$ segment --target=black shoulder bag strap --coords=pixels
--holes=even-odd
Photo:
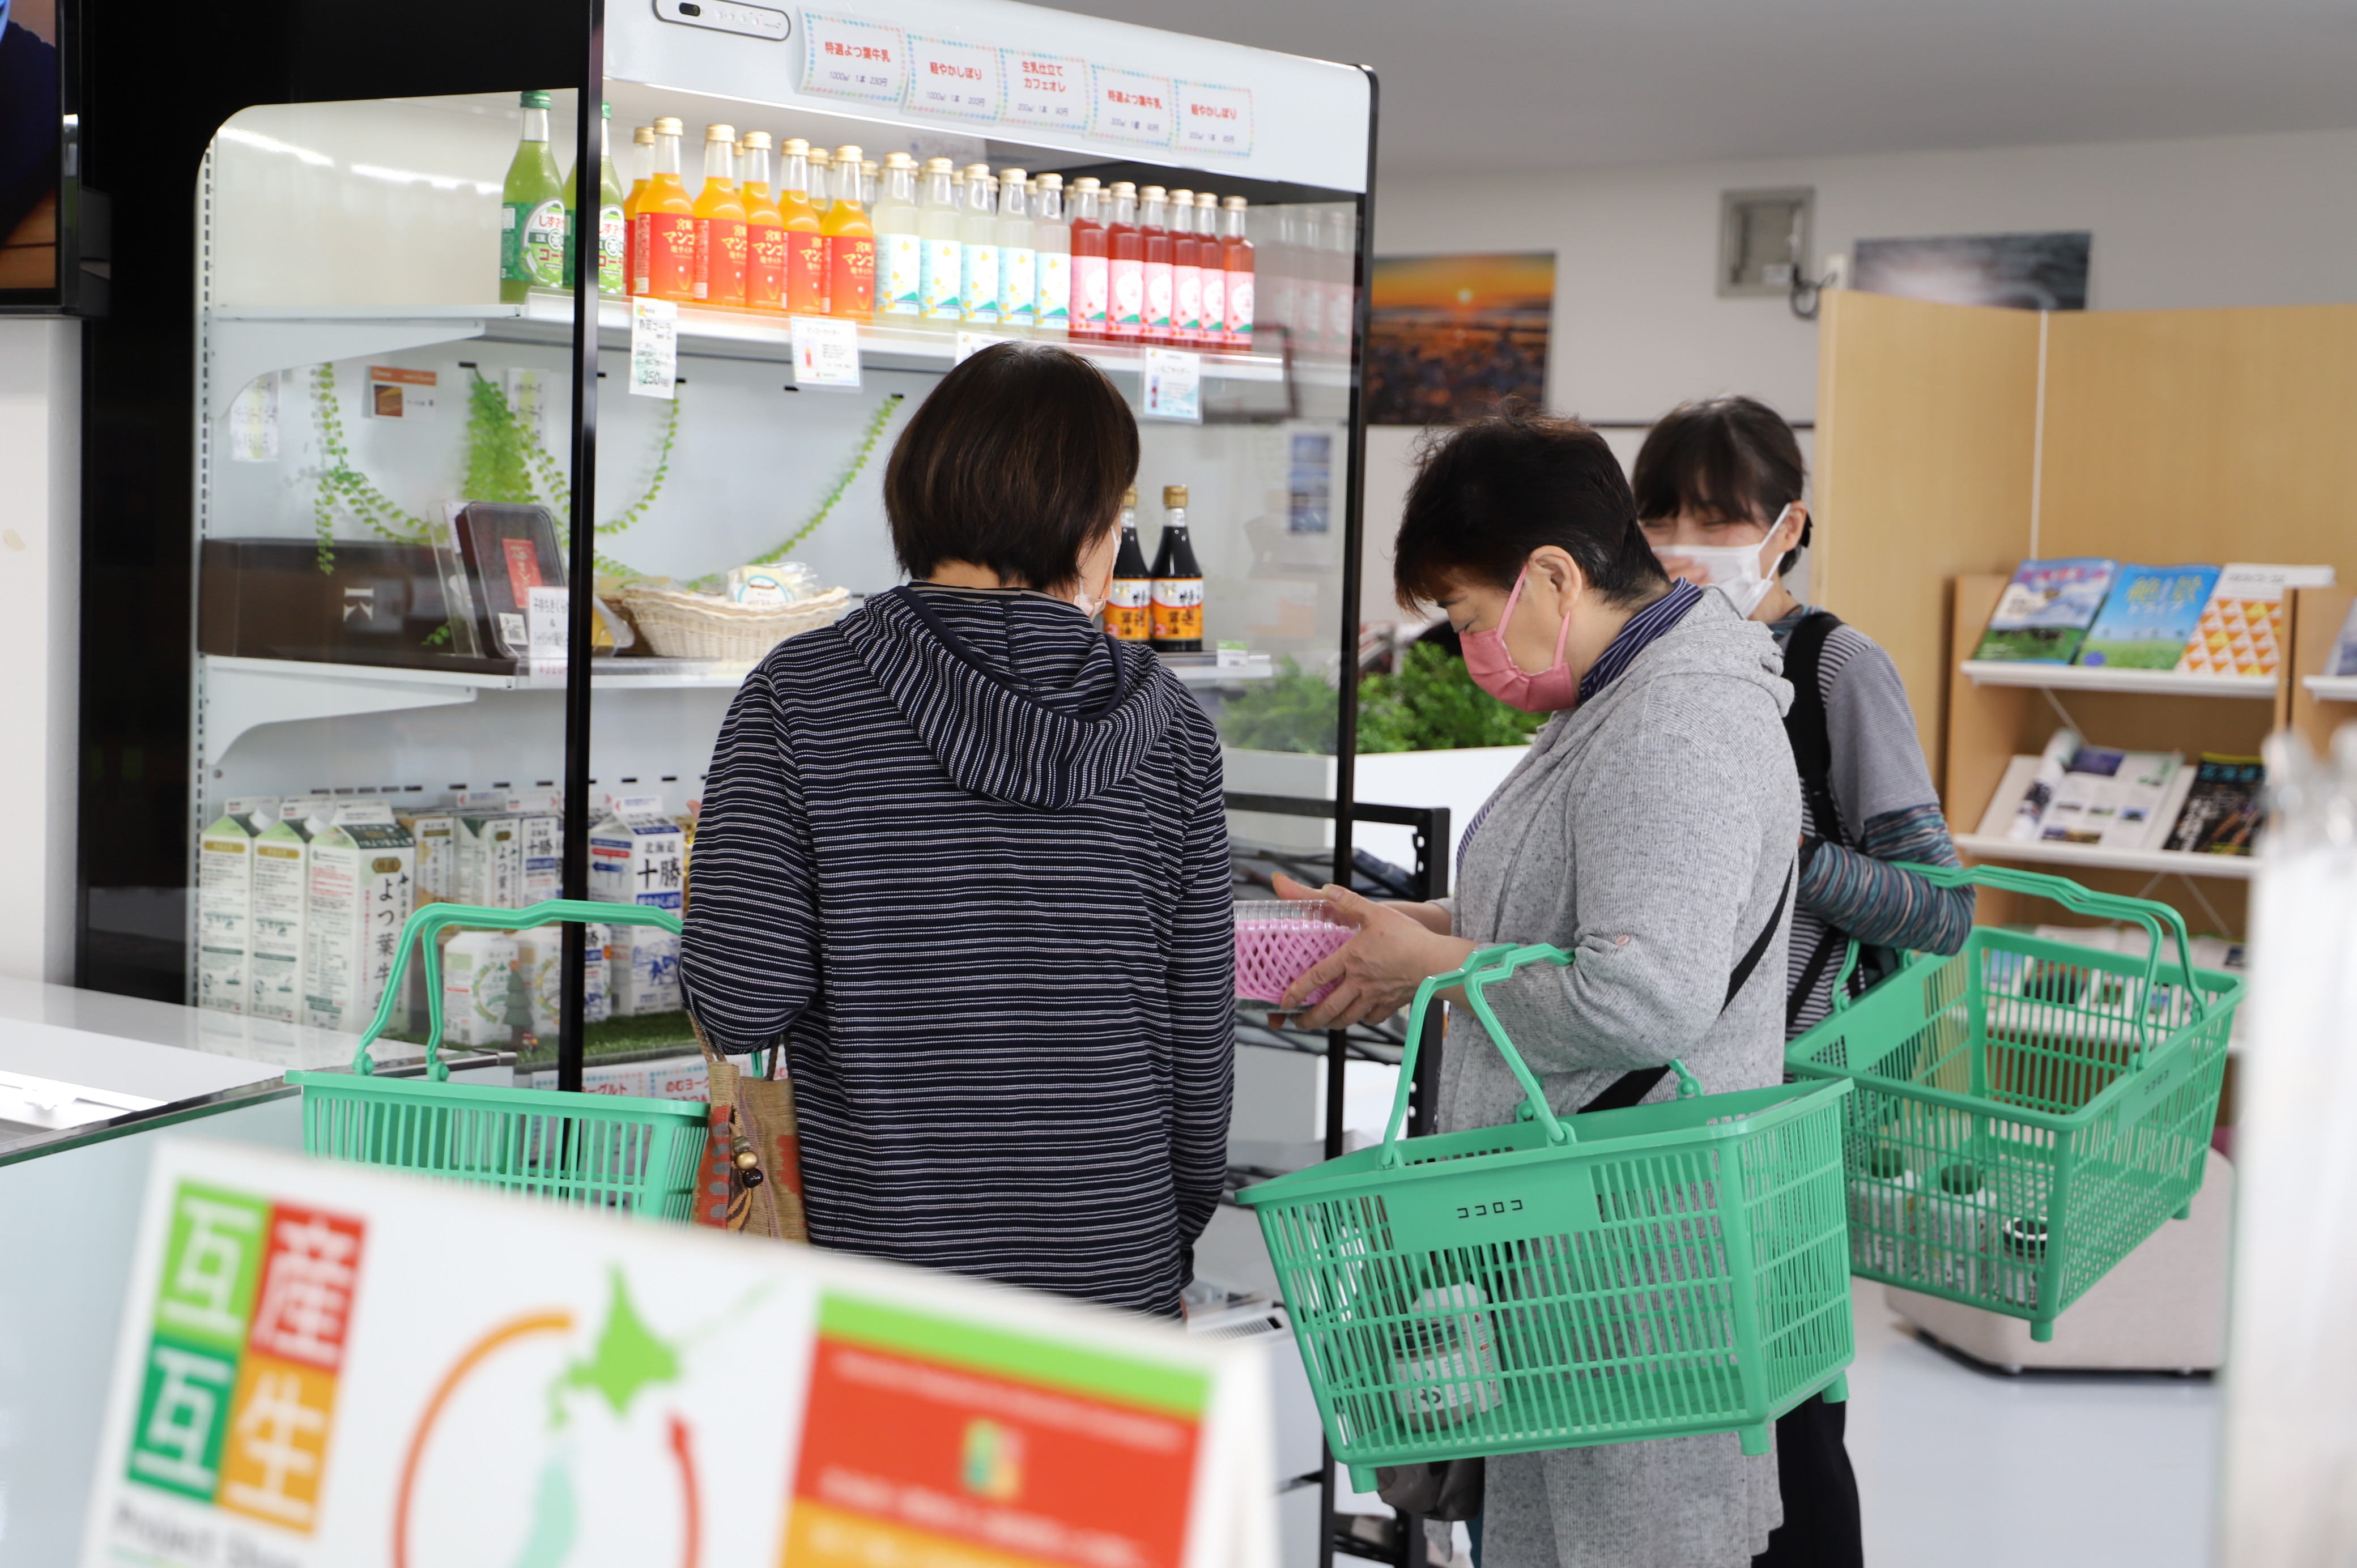
[[[1789,869],[1771,915],[1731,972],[1720,1013],[1724,1013],[1754,972],[1781,923],[1797,879],[1797,866]],[[1579,1109],[1581,1112],[1627,1108],[1640,1103],[1672,1070],[1667,1065],[1626,1072]]]
[[[1830,789],[1831,747],[1820,675],[1823,649],[1830,634],[1843,624],[1832,612],[1816,610],[1804,617],[1787,639],[1783,660],[1785,677],[1793,688],[1792,701],[1784,721],[1789,742],[1815,834],[1822,843],[1846,846],[1846,832]],[[1824,972],[1848,940],[1847,933],[1827,925],[1788,996],[1786,1024],[1789,1031]]]

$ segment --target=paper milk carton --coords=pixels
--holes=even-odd
[[[683,908],[685,846],[683,830],[662,814],[660,796],[613,797],[606,819],[590,831],[589,893],[594,900],[661,908],[676,914]],[[679,938],[656,928],[617,924],[608,946],[609,983],[615,1016],[629,1016],[679,1010],[682,1004],[678,976]]]
[[[394,818],[410,832],[415,847],[416,904],[456,900],[455,840],[456,813],[446,807],[397,811]]]
[[[490,908],[521,908],[523,880],[522,841],[516,818],[505,813],[485,814],[462,811],[454,816],[452,837],[455,877],[454,901]]]
[[[199,1007],[242,1015],[250,1009],[252,996],[253,890],[253,843],[259,833],[252,816],[227,811],[200,833],[199,864],[197,1004]]]
[[[554,1037],[561,1025],[563,925],[550,924],[516,932],[516,984],[522,992],[533,1033]],[[599,923],[584,925],[585,1023],[595,1024],[607,1022],[611,1015],[606,950],[611,929]]]
[[[300,822],[282,817],[253,839],[251,903],[250,1013],[253,1016],[289,1024],[304,1021],[304,969],[310,844]]]
[[[481,1047],[505,1047],[512,1044],[513,1033],[509,1018],[518,946],[515,937],[504,932],[477,930],[448,935],[441,960],[445,1044]]]
[[[380,807],[346,808],[313,840],[306,913],[305,981],[307,1024],[357,1034],[372,1019],[385,987],[412,905],[414,886],[414,843],[407,831]]]
[[[518,908],[562,897],[563,873],[563,820],[561,812],[529,811],[516,817],[521,843],[521,888]]]

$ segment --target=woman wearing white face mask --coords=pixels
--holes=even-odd
[[[1569,968],[1532,967],[1490,988],[1486,995],[1555,1111],[1566,1113],[1673,1097],[1668,1061],[1680,1058],[1713,1093],[1781,1080],[1781,975],[1800,801],[1780,725],[1787,693],[1767,630],[1743,622],[1719,596],[1669,580],[1646,543],[1620,467],[1600,436],[1575,421],[1502,415],[1465,425],[1426,453],[1406,501],[1394,554],[1401,601],[1438,603],[1460,633],[1470,674],[1501,701],[1554,715],[1465,832],[1454,898],[1426,905],[1373,905],[1331,886],[1323,892],[1361,933],[1295,985],[1292,1003],[1332,981],[1337,990],[1306,1016],[1313,1028],[1390,1015],[1423,978],[1456,968],[1478,944],[1549,942],[1575,955]],[[1746,1458],[1730,1434],[1489,1458],[1480,1554],[1484,1568],[1743,1568],[1780,1520],[1774,1456]],[[1511,1122],[1523,1092],[1476,1021],[1452,1007],[1443,1062],[1439,1124],[1451,1131]]]
[[[1750,398],[1723,397],[1679,406],[1651,430],[1635,466],[1634,492],[1646,536],[1673,576],[1719,589],[1740,614],[1767,626],[1782,651],[1794,698],[1784,722],[1804,801],[1798,903],[1790,945],[1784,1027],[1789,1037],[1825,1017],[1848,938],[1867,947],[1854,990],[1879,976],[1895,949],[1953,953],[1961,949],[1975,917],[1973,890],[1940,888],[1891,863],[1958,864],[1901,683],[1889,655],[1862,632],[1795,599],[1782,583],[1810,536],[1803,460],[1792,430],[1774,412]],[[1787,1520],[1761,1564],[1841,1568],[1862,1561],[1856,1487],[1842,1443],[1842,1408],[1811,1401],[1778,1423],[1778,1446]]]

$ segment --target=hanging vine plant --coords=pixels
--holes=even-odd
[[[431,538],[431,523],[399,508],[351,463],[345,437],[331,364],[315,366],[312,376],[314,419],[323,460],[313,499],[318,571],[331,575],[334,568],[334,524],[339,508],[353,515],[381,535],[400,542],[425,543]]]

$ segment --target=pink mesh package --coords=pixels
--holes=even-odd
[[[1237,994],[1241,998],[1274,1004],[1281,1001],[1287,987],[1313,966],[1340,949],[1356,934],[1355,929],[1328,919],[1329,906],[1321,900],[1260,900],[1239,903],[1235,908]],[[1329,984],[1311,994],[1304,1006],[1321,1001],[1334,988]]]

